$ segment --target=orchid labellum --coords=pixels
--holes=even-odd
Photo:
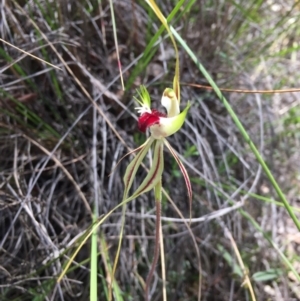
[[[188,104],[184,111],[180,114],[179,107],[179,102],[175,93],[173,89],[167,87],[164,92],[161,100],[161,104],[165,107],[167,111],[167,115],[156,110],[151,109],[150,104],[150,97],[148,92],[143,85],[140,89],[140,98],[142,99],[137,101],[142,105],[137,110],[140,115],[138,122],[138,126],[141,131],[145,132],[147,128],[150,128],[151,136],[155,139],[162,139],[175,133],[181,128],[183,124],[188,110],[191,104]]]

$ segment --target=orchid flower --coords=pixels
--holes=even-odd
[[[186,170],[179,157],[167,140],[166,137],[170,136],[177,132],[183,125],[190,106],[189,102],[184,110],[180,113],[179,102],[179,95],[175,94],[175,89],[167,88],[164,91],[161,100],[162,106],[166,108],[167,114],[151,108],[151,98],[145,86],[141,86],[138,92],[139,98],[136,99],[140,106],[136,109],[140,115],[138,119],[138,127],[141,132],[145,133],[148,128],[150,132],[150,136],[145,143],[133,151],[138,151],[137,155],[128,166],[125,173],[124,180],[125,187],[123,201],[127,202],[152,189],[154,189],[156,208],[156,229],[155,250],[154,257],[150,271],[146,280],[145,291],[146,300],[148,300],[148,292],[158,259],[159,255],[159,237],[161,202],[162,176],[164,165],[163,148],[165,144],[177,162],[184,177],[188,192],[190,208],[190,218],[191,216],[191,210],[192,192],[190,180]],[[151,167],[146,177],[134,193],[128,198],[128,194],[139,167],[152,145],[153,147],[153,158]],[[123,217],[125,214],[125,209],[123,209]],[[176,83],[174,79],[174,88]]]
[[[58,280],[60,281],[68,269],[77,254],[87,240],[94,232],[117,208],[122,207],[122,219],[118,246],[112,270],[110,274],[110,282],[108,300],[112,300],[113,296],[112,292],[112,288],[115,283],[114,277],[120,252],[124,229],[126,205],[127,203],[154,188],[154,192],[156,207],[156,221],[155,244],[154,256],[150,271],[146,280],[145,287],[145,300],[149,300],[148,292],[151,282],[159,257],[160,242],[161,220],[160,215],[161,209],[162,175],[164,168],[164,159],[163,155],[164,145],[168,148],[178,165],[183,175],[187,189],[190,207],[190,218],[191,214],[192,190],[188,174],[178,155],[168,142],[166,138],[176,133],[183,125],[190,106],[189,102],[183,111],[180,113],[180,91],[179,68],[179,55],[176,43],[169,26],[167,20],[163,15],[154,0],[145,0],[160,20],[167,31],[172,41],[174,47],[176,58],[175,71],[173,83],[173,88],[166,88],[163,93],[161,100],[162,106],[166,109],[166,113],[151,108],[151,98],[145,86],[141,86],[138,92],[139,96],[136,100],[140,105],[136,110],[140,115],[138,119],[138,129],[145,134],[148,128],[151,136],[140,146],[126,155],[137,152],[135,157],[127,167],[124,177],[124,193],[122,201],[96,223],[82,241],[72,256]],[[153,147],[153,158],[151,166],[148,173],[142,182],[131,196],[128,195],[139,167],[151,147]]]
[[[146,280],[145,287],[145,299],[148,301],[150,284],[159,258],[160,240],[161,218],[160,219],[162,192],[162,175],[164,168],[164,160],[163,153],[164,145],[168,148],[176,161],[184,177],[188,193],[190,209],[190,219],[191,216],[192,189],[188,174],[178,155],[165,138],[177,132],[183,125],[190,106],[189,102],[184,110],[180,113],[180,91],[179,68],[179,56],[177,46],[166,19],[157,6],[154,0],[146,0],[146,1],[165,27],[169,34],[174,47],[176,56],[175,73],[173,83],[173,88],[166,88],[163,93],[161,100],[162,106],[166,109],[166,113],[151,108],[151,98],[145,86],[141,86],[138,91],[139,97],[135,99],[140,105],[136,110],[140,115],[138,119],[138,127],[140,131],[144,133],[149,129],[150,135],[146,142],[128,154],[139,151],[127,168],[124,177],[124,192],[122,204],[123,205],[122,218],[122,225],[117,253],[115,258],[112,276],[113,279],[120,251],[125,219],[125,211],[126,203],[151,190],[154,189],[154,194],[156,206],[156,223],[154,256],[150,271]],[[146,155],[153,145],[153,157],[152,164],[146,177],[132,195],[128,197],[129,192],[138,169]]]
[[[141,100],[137,99],[141,107],[136,108],[140,116],[138,120],[138,126],[139,130],[145,133],[146,129],[150,127],[151,136],[155,139],[162,139],[171,135],[177,132],[181,128],[183,124],[188,110],[191,104],[188,104],[184,111],[180,114],[179,106],[179,102],[175,93],[173,89],[169,88],[166,88],[163,94],[161,101],[162,106],[164,106],[167,111],[167,114],[158,111],[151,108],[151,103],[149,94],[147,90],[144,86],[141,86],[139,94]]]
[[[174,134],[181,128],[184,123],[185,118],[190,107],[190,103],[188,103],[185,109],[180,113],[178,98],[174,90],[170,88],[166,88],[162,95],[161,102],[162,106],[166,108],[167,114],[151,108],[151,101],[150,96],[145,86],[141,86],[138,92],[140,98],[135,98],[141,106],[136,108],[137,111],[140,115],[138,119],[138,127],[141,132],[145,133],[149,127],[150,132],[150,136],[145,143],[135,150],[139,152],[127,168],[124,177],[125,189],[125,193],[124,197],[127,198],[128,193],[139,166],[143,160],[151,146],[154,145],[153,156],[153,162],[148,174],[142,183],[136,191],[130,198],[130,200],[152,189],[161,179],[164,161],[163,156],[163,146],[166,145],[178,164],[184,177],[188,192],[190,203],[192,198],[192,190],[188,175],[176,152],[165,138]]]

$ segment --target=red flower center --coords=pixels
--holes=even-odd
[[[138,127],[141,132],[145,133],[147,128],[153,125],[158,124],[159,124],[160,118],[161,117],[166,117],[166,114],[160,112],[156,110],[152,110],[151,113],[147,112],[143,113],[138,119]]]

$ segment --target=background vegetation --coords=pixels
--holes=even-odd
[[[90,295],[90,243],[83,247],[62,282],[56,283],[57,277],[78,244],[78,240],[92,224],[92,211],[96,207],[102,216],[121,201],[124,187],[122,180],[129,157],[124,160],[109,177],[121,157],[144,141],[146,137],[137,131],[134,97],[137,86],[144,84],[149,88],[155,105],[159,108],[161,93],[174,76],[174,49],[165,33],[155,36],[161,26],[155,15],[144,1],[120,0],[114,2],[118,42],[126,91],[122,91],[109,1],[88,1],[9,0],[0,2],[0,34],[2,39],[61,68],[57,70],[1,42],[0,49],[0,217],[0,300],[88,300]],[[204,77],[180,45],[182,101],[191,100],[193,104],[184,128],[168,140],[181,155],[192,181],[194,194],[191,227],[201,258],[201,300],[250,300],[249,290],[243,285],[245,273],[250,277],[257,300],[300,300],[299,282],[300,262],[299,253],[300,235],[261,169],[255,157],[222,103],[212,91],[184,85],[194,83],[206,84]],[[169,22],[186,42],[220,87],[237,89],[266,90],[299,87],[299,1],[195,1],[183,1],[178,11]],[[287,198],[293,211],[299,216],[299,125],[299,93],[263,94],[226,92],[226,97],[260,151]],[[143,287],[153,256],[153,241],[155,230],[154,201],[150,193],[130,203],[126,213],[125,230],[114,290],[115,300],[143,300]],[[199,270],[195,248],[190,233],[174,206],[165,197],[162,211],[168,300],[196,300],[199,288]],[[99,300],[107,300],[110,271],[116,251],[121,222],[121,210],[114,213],[101,227],[98,234],[98,290]],[[174,160],[166,155],[163,186],[184,217],[189,218],[189,207],[184,181]],[[152,300],[162,300],[160,266],[158,266],[152,291]],[[179,1],[156,1],[167,17]],[[140,177],[147,172],[141,169]],[[237,259],[239,253],[243,266]]]

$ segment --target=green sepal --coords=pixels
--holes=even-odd
[[[154,140],[152,137],[149,137],[143,145],[141,149],[137,154],[135,157],[127,167],[125,173],[123,180],[124,180],[124,198],[127,198],[128,193],[131,187],[137,171],[144,158],[146,155]]]
[[[188,193],[189,200],[190,214],[190,218],[191,220],[192,210],[191,212],[192,206],[192,188],[189,176],[183,164],[175,150],[172,147],[169,142],[165,139],[165,141],[164,142],[167,147],[177,163],[179,167],[184,178]]]
[[[143,181],[134,193],[130,197],[123,201],[126,202],[130,201],[147,192],[154,188],[156,185],[161,179],[164,167],[164,160],[163,155],[164,141],[162,140],[155,140],[154,144],[153,157],[153,161],[150,169],[147,175]]]

